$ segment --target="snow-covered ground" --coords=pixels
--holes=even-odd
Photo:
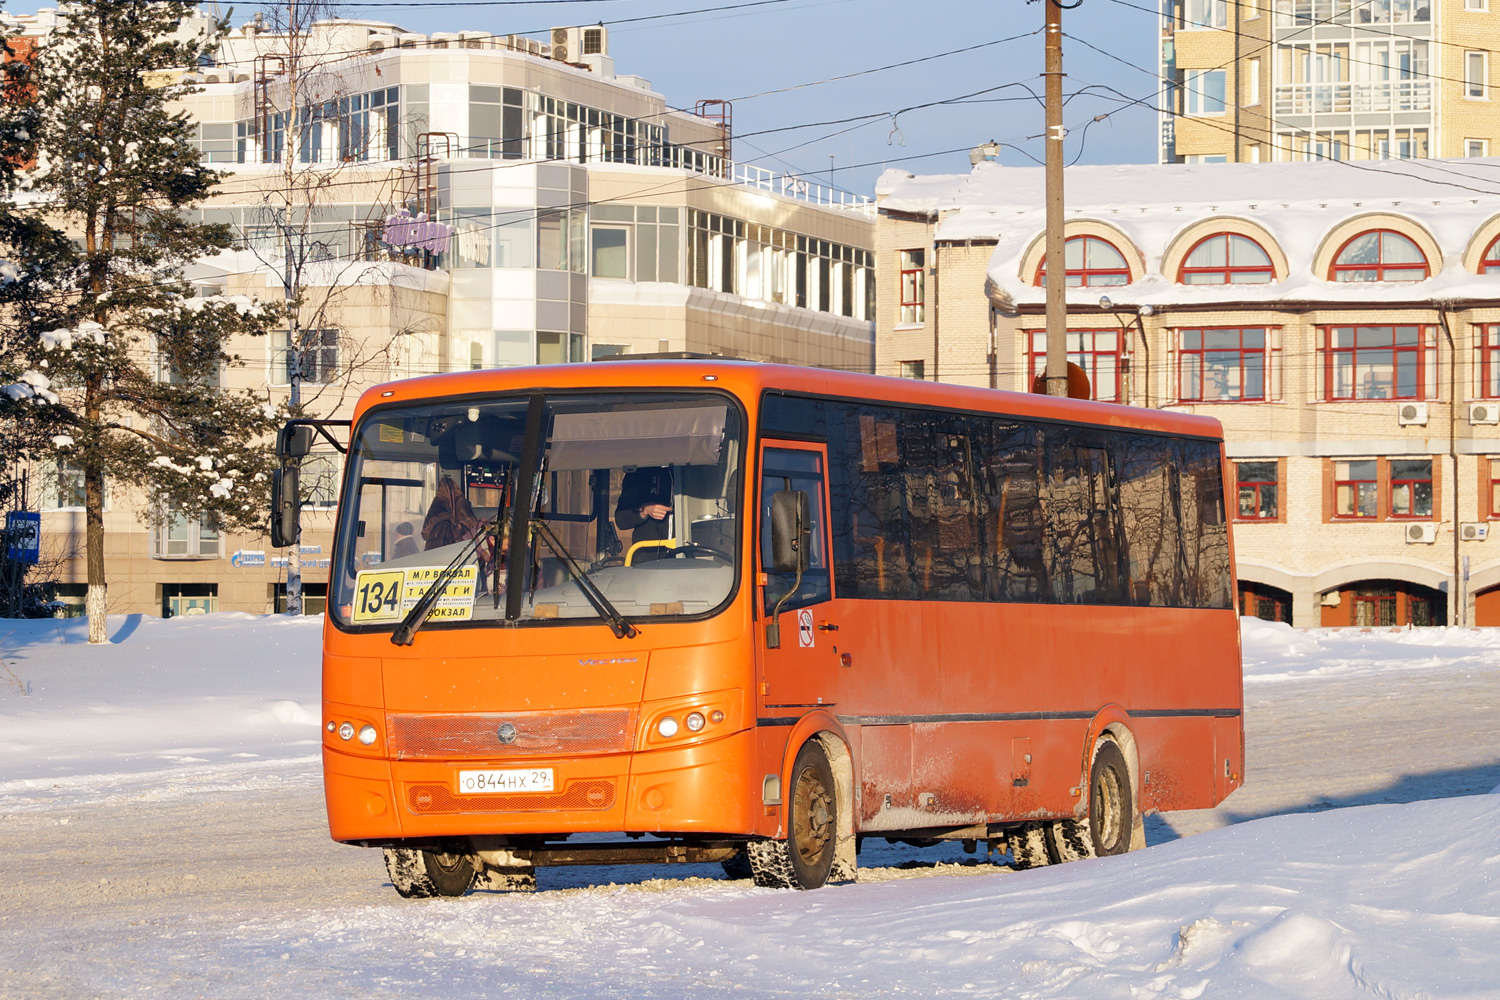
[[[110,647],[88,648],[80,622],[0,622],[0,998],[187,997],[557,997],[920,996],[1186,998],[1500,997],[1500,795],[1480,794],[1500,783],[1500,630],[1308,631],[1251,621],[1244,623],[1249,781],[1219,809],[1150,818],[1151,849],[1127,856],[1022,872],[939,850],[937,867],[912,867],[929,854],[868,843],[861,859],[870,880],[808,893],[773,892],[717,877],[717,867],[547,870],[535,895],[476,894],[460,900],[400,901],[384,882],[377,855],[327,841],[317,775],[318,621],[217,614],[199,619],[112,619]]]

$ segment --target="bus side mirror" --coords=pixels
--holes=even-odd
[[[300,532],[299,518],[300,512],[300,466],[293,462],[273,470],[272,487],[272,505],[270,523],[270,543],[273,547],[284,548],[297,543]]]
[[[275,449],[276,456],[284,462],[288,459],[300,459],[311,452],[314,436],[314,430],[311,426],[288,423],[278,431]]]
[[[804,573],[809,564],[811,533],[811,512],[808,492],[799,490],[784,490],[771,495],[772,569],[777,572]]]

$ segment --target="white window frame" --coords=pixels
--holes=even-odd
[[[1188,0],[1183,6],[1183,28],[1187,30],[1222,30],[1228,28],[1228,0]],[[1201,12],[1202,20],[1195,19]]]
[[[1260,104],[1261,76],[1261,58],[1250,58],[1248,62],[1247,83],[1244,106],[1256,106]]]
[[[1488,52],[1467,50],[1464,54],[1464,95],[1466,100],[1489,100],[1488,83]],[[1476,66],[1478,70],[1477,79],[1474,73]]]
[[[1470,138],[1465,140],[1464,147],[1464,157],[1469,158],[1485,157],[1489,156],[1489,140],[1485,139],[1474,139]]]
[[[1489,7],[1488,0],[1464,0],[1464,11],[1469,12],[1489,12]]]
[[[1192,117],[1223,117],[1227,112],[1228,97],[1227,90],[1227,75],[1225,69],[1212,69],[1208,70],[1187,70],[1184,79],[1184,101],[1185,115]],[[1215,75],[1219,78],[1218,92],[1221,96],[1217,98],[1218,110],[1205,110],[1209,98],[1203,85],[1205,81]]]

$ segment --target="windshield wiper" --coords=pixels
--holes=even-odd
[[[403,619],[391,636],[391,642],[399,646],[412,645],[415,633],[422,627],[439,599],[462,567],[474,556],[485,539],[494,535],[500,523],[501,513],[497,512],[495,519],[487,522],[471,541],[439,575],[423,595]],[[497,545],[496,558],[498,562],[499,554]]]
[[[531,525],[557,556],[565,562],[584,595],[595,608],[617,638],[634,638],[640,633],[634,625],[624,618],[592,580],[588,573],[564,547],[541,517],[533,517]]]

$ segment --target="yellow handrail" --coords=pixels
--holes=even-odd
[[[625,566],[631,566],[635,554],[639,549],[657,547],[669,547],[674,548],[678,545],[676,539],[665,539],[661,540],[645,540],[632,544],[627,550],[624,562]]]

